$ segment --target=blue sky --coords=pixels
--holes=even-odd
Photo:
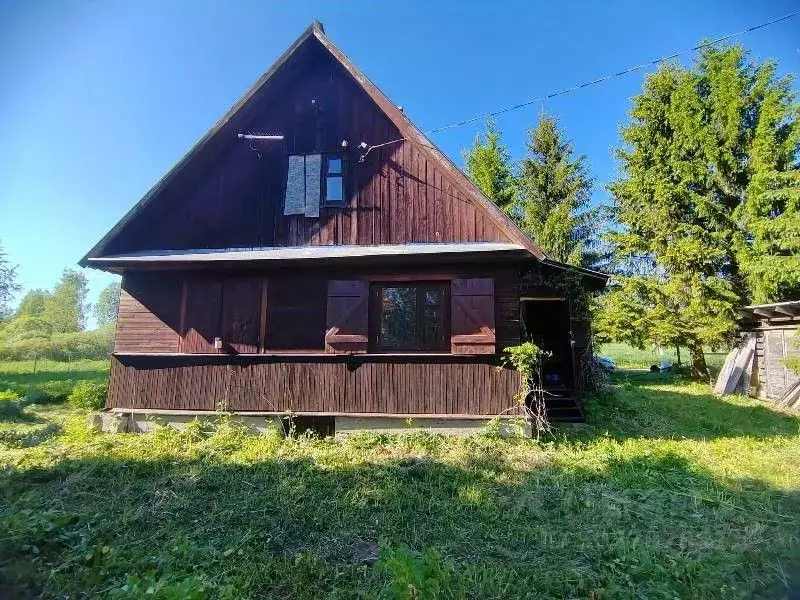
[[[71,267],[230,106],[314,18],[320,20],[335,43],[424,130],[526,100],[695,45],[701,39],[721,36],[796,10],[797,0],[752,1],[574,2],[314,2],[110,0],[102,2],[30,0],[0,3],[0,239],[26,288],[51,287],[64,267]],[[502,116],[496,121],[515,159],[523,155],[526,133],[543,109],[558,116],[579,152],[585,154],[598,184],[597,201],[607,198],[601,185],[615,176],[611,153],[632,98],[641,88],[644,73],[635,73],[552,101]],[[777,58],[782,72],[800,72],[800,17],[740,38],[757,59]],[[458,163],[482,125],[478,123],[432,136],[434,141]],[[114,277],[90,270],[90,300]]]

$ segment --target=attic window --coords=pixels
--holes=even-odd
[[[342,156],[338,154],[330,154],[325,156],[325,204],[332,206],[340,206],[345,203],[344,182],[344,161]]]

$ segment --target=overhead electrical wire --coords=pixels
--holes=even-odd
[[[618,72],[605,75],[595,79],[550,93],[530,100],[489,112],[477,115],[458,122],[428,130],[424,134],[429,135],[460,127],[472,123],[500,115],[533,105],[556,97],[564,95],[634,72],[664,63],[668,61],[718,44],[730,39],[785,21],[800,15],[800,10],[791,13],[700,44],[696,46],[644,63],[630,67]],[[408,140],[408,137],[401,137],[378,144],[368,146],[365,152],[361,156],[358,162],[362,162],[371,151],[386,146]]]

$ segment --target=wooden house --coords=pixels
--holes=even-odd
[[[544,375],[552,391],[551,418],[581,419],[578,397],[589,352],[588,326],[571,309],[571,297],[553,283],[569,271],[592,290],[604,286],[606,275],[553,262],[378,90],[325,35],[321,26],[313,23],[227,113],[81,261],[82,265],[122,274],[122,287],[106,409],[123,412],[185,415],[223,409],[247,415],[293,415],[330,431],[411,420],[446,422],[483,420],[512,408],[519,381],[516,371],[498,368],[501,349],[531,338],[553,353]]]

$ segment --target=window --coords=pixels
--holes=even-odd
[[[325,178],[324,195],[325,205],[340,206],[345,203],[344,176],[344,162],[342,156],[337,154],[330,154],[325,156],[325,167],[324,174]]]
[[[450,326],[449,321],[449,283],[435,283],[416,283],[412,284],[400,283],[374,284],[372,289],[373,307],[370,323],[372,329],[370,337],[375,352],[449,351]]]

